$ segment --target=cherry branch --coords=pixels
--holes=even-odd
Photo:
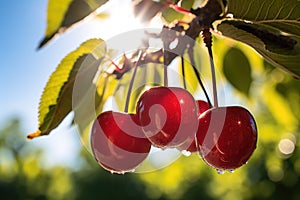
[[[160,38],[164,44],[164,48],[154,52],[145,53],[140,61],[140,66],[149,63],[161,63],[160,58],[164,58],[162,63],[166,66],[170,64],[177,56],[183,56],[186,49],[194,47],[195,40],[200,34],[200,33],[208,28],[212,28],[212,23],[217,20],[222,19],[222,7],[218,0],[208,0],[206,4],[202,7],[195,10],[191,9],[190,13],[196,15],[191,22],[187,23],[188,27],[186,30],[178,23],[171,27],[164,26],[159,34],[147,33],[149,38]],[[126,62],[122,68],[122,71],[115,70],[112,74],[116,74],[116,78],[119,79],[135,65],[134,62]],[[178,41],[177,46],[171,49],[170,45],[176,38]],[[188,36],[192,40],[188,40],[183,38]]]

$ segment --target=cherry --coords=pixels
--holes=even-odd
[[[195,136],[192,140],[188,141],[187,141],[183,144],[176,148],[179,150],[182,151],[184,150],[187,151],[191,153],[194,153],[198,151],[197,145],[196,143],[196,139]],[[210,106],[208,102],[201,100],[196,100],[196,102],[198,105],[198,116],[199,116],[204,112],[210,108]]]
[[[177,147],[196,135],[198,125],[198,121],[197,117],[198,107],[192,95],[184,89],[175,87],[165,87],[161,86],[151,88],[142,94],[137,104],[137,113],[146,136],[154,146],[161,148],[173,147]]]
[[[196,138],[194,138],[196,137],[192,138],[188,141],[176,148],[180,151],[186,151],[190,153],[194,153],[198,151],[197,145],[196,142]],[[190,155],[189,153],[188,155]]]
[[[197,142],[200,154],[204,161],[216,169],[225,170],[232,170],[241,166],[246,163],[252,154],[256,147],[257,139],[257,129],[255,121],[250,112],[244,108],[237,106],[233,106],[229,107],[218,107],[210,109],[199,116],[199,125],[197,135]]]
[[[201,114],[211,108],[210,107],[210,106],[208,102],[202,100],[198,100],[195,102],[197,102],[199,110],[198,111],[198,116],[202,115]]]
[[[138,118],[133,114],[120,113],[111,111],[101,113],[94,122],[92,127],[91,138],[91,144],[93,153],[96,159],[101,166],[107,170],[118,173],[123,173],[127,172],[132,171],[147,157],[151,147],[151,144],[145,136],[144,137],[143,131],[139,124]]]

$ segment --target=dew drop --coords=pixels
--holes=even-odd
[[[224,175],[225,171],[220,169],[216,169],[217,173],[222,175],[223,173]]]
[[[191,155],[191,152],[186,150],[184,150],[180,152],[185,156],[188,157]]]
[[[112,174],[116,173],[112,170],[110,170],[108,171]]]
[[[163,151],[167,149],[167,147],[161,147],[159,148]]]
[[[234,169],[229,169],[228,171],[231,173],[235,172],[234,171]]]

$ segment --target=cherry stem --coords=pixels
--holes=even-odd
[[[119,67],[113,60],[109,59],[110,61],[115,67],[117,71],[121,71],[123,69]]]
[[[166,59],[167,61],[165,52],[163,53],[164,59],[163,63],[164,61],[164,83],[163,83],[165,87],[168,87],[168,65],[166,63]]]
[[[205,28],[202,33],[202,35],[204,42],[206,45],[210,59],[210,63],[212,79],[213,93],[214,107],[218,107],[218,103],[217,88],[216,79],[215,68],[213,56],[212,49],[212,36],[209,28]]]
[[[179,6],[170,0],[166,0],[165,5],[166,6],[167,6],[174,9],[175,10],[184,14],[192,14],[190,11]]]
[[[196,67],[193,55],[193,50],[191,46],[190,48],[189,46],[188,53],[192,67],[197,79],[200,86],[203,91],[208,103],[210,106],[211,108],[212,106],[212,104],[210,100],[209,96],[201,79],[199,71],[196,68]]]
[[[134,70],[132,74],[131,80],[130,81],[128,90],[125,104],[124,112],[127,113],[128,113],[129,104],[131,95],[134,82],[134,78],[135,79],[138,66],[138,64],[141,58],[142,54],[142,50],[139,51],[137,62],[136,60],[134,67]]]
[[[182,55],[181,60],[181,67],[182,73],[183,83],[184,89],[187,89],[185,75],[185,70],[184,59]]]
[[[210,63],[211,69],[212,79],[213,89],[213,93],[214,107],[218,107],[218,102],[217,89],[216,78],[215,71],[215,67],[213,59],[212,51],[211,48],[208,48],[208,50],[210,57]]]

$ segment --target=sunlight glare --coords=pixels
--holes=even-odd
[[[104,13],[108,13],[108,17],[104,19],[93,19],[89,24],[87,31],[96,33],[101,38],[105,40],[109,39],[119,34],[136,29],[145,28],[146,26],[137,18],[134,15],[132,2],[127,0],[121,0],[117,1],[113,1],[107,2],[106,9],[100,10]],[[160,20],[155,19],[149,25],[148,23],[147,27],[156,28],[161,27]],[[117,15],[114,13],[118,13]]]

